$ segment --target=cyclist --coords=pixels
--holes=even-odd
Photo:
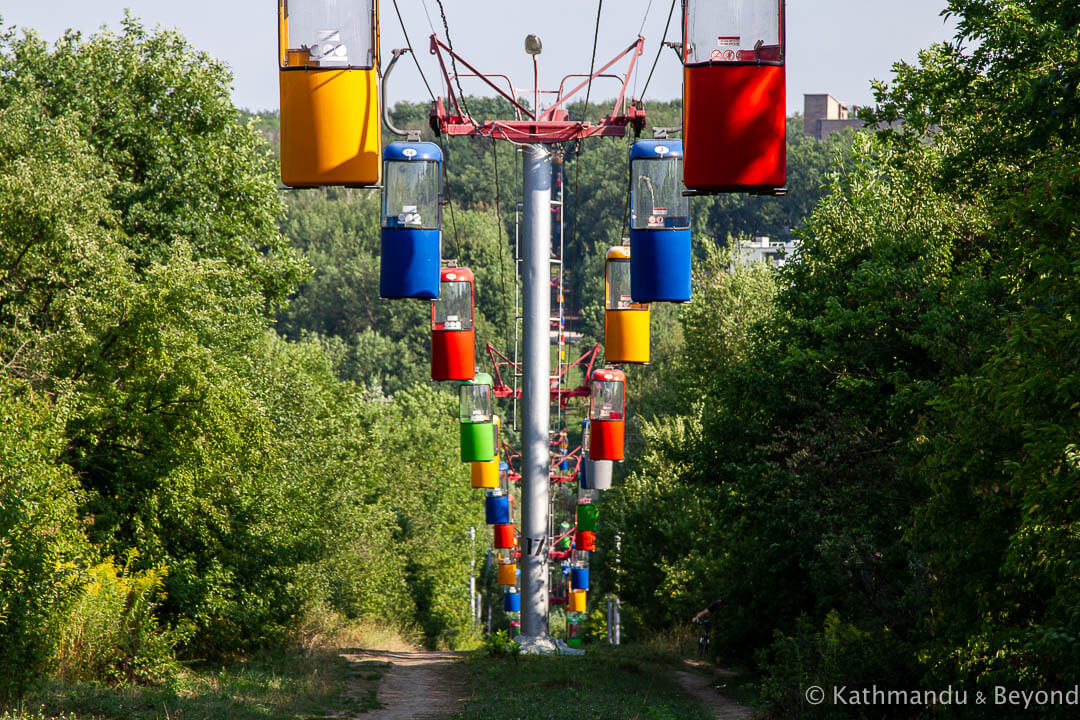
[[[712,620],[714,616],[719,610],[722,605],[722,599],[718,598],[692,618],[691,622],[702,625],[699,638],[698,651],[698,656],[702,658],[706,657],[708,653],[711,636],[711,630]]]

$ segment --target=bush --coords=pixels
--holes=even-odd
[[[53,639],[48,630],[51,620],[76,591],[75,570],[89,550],[79,527],[75,505],[80,497],[73,474],[58,459],[62,445],[63,413],[44,398],[28,391],[19,383],[0,377],[0,514],[0,700],[20,694],[35,676],[47,669],[52,653]]]
[[[520,644],[516,641],[510,638],[506,630],[501,629],[485,637],[483,648],[489,656],[496,657],[502,657],[511,656],[516,659],[520,653]]]
[[[587,615],[582,630],[582,640],[587,643],[606,642],[608,630],[607,623],[607,606],[606,597],[601,596],[595,601],[592,609]]]
[[[57,658],[59,663],[58,676],[67,681],[100,680],[115,684],[164,682],[174,679],[180,667],[174,656],[174,647],[189,636],[193,629],[186,626],[170,629],[160,627],[154,614],[167,572],[163,566],[131,574],[118,568],[111,557],[88,571],[88,582],[79,597],[59,620]]]
[[[808,616],[799,617],[792,635],[788,636],[777,630],[771,647],[757,654],[764,675],[760,696],[765,706],[769,708],[768,718],[804,718],[809,710],[820,719],[849,717],[849,708],[824,705],[811,708],[803,697],[807,687],[814,686],[828,689],[839,686],[907,690],[919,687],[918,674],[913,666],[904,664],[904,659],[913,657],[888,631],[868,632],[842,620],[837,611],[827,613],[821,631],[816,631]],[[911,707],[898,705],[895,716],[885,712],[877,717],[906,717]]]

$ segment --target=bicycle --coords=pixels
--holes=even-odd
[[[696,622],[701,626],[698,642],[698,659],[707,659],[709,652],[709,647],[711,639],[711,627],[712,623],[711,619],[703,619]]]

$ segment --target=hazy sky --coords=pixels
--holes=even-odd
[[[787,74],[789,111],[802,110],[802,94],[828,92],[845,103],[870,104],[870,80],[891,78],[891,64],[899,58],[914,62],[919,49],[951,37],[953,25],[939,16],[946,0],[907,0],[901,3],[878,0],[788,0],[788,55]],[[36,28],[47,40],[55,40],[67,27],[90,33],[103,25],[116,26],[126,7],[150,26],[160,24],[177,28],[196,46],[227,61],[235,74],[234,99],[239,106],[257,110],[277,107],[278,101],[276,66],[276,0],[4,0],[0,8],[3,25]],[[532,31],[542,37],[541,85],[551,88],[566,74],[588,72],[597,3],[587,0],[486,0],[443,0],[455,49],[481,71],[508,73],[519,87],[532,87],[531,63],[523,51],[524,36]],[[597,68],[632,42],[643,22],[646,46],[637,83],[639,94],[655,55],[671,2],[664,0],[651,0],[609,0],[603,7],[597,53]],[[435,59],[427,51],[432,25],[444,36],[436,0],[397,0],[411,40],[429,81],[440,95],[442,84]],[[680,96],[681,71],[674,52],[664,50],[645,99],[667,100]],[[413,63],[402,60],[395,71],[388,101],[429,99]],[[384,64],[390,56],[389,49],[405,45],[391,0],[380,0]],[[617,83],[594,85],[593,98],[615,97]],[[668,38],[678,39],[678,8]],[[481,85],[465,83],[465,93],[482,93]]]

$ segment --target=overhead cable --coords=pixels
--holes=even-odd
[[[643,99],[647,91],[650,82],[659,60],[661,54],[664,49],[667,35],[673,15],[677,0],[672,0],[671,6],[665,27],[663,37],[659,45],[657,53],[642,91],[640,99]]]
[[[449,29],[444,6],[442,0],[436,0],[440,11],[448,48],[450,52],[452,68],[455,82],[457,86],[461,106],[464,111],[466,118],[471,118],[471,114],[468,109],[465,97],[460,82],[460,78],[457,71],[455,55],[453,48],[453,44],[450,36]]]
[[[393,0],[393,4],[408,48],[423,81],[433,101],[436,99],[431,87],[426,78],[420,65],[416,54],[412,47],[408,34],[399,9],[397,0]]]

